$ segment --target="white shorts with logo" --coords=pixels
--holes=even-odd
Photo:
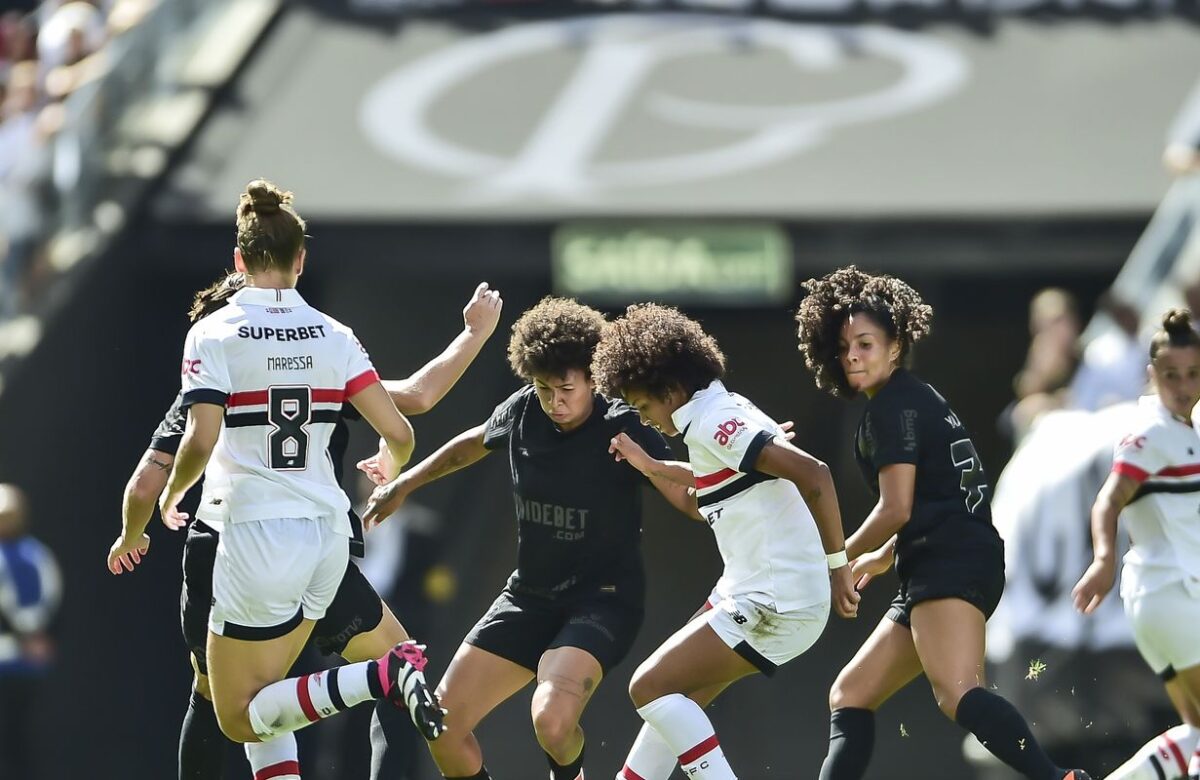
[[[778,667],[807,651],[822,634],[830,613],[830,605],[828,601],[802,609],[781,613],[774,610],[772,606],[743,595],[723,597],[714,591],[707,601],[711,608],[707,616],[708,623],[726,644],[767,676],[772,676]]]
[[[1200,581],[1190,579],[1176,582],[1144,594],[1125,598],[1124,602],[1126,613],[1132,625],[1135,641],[1139,651],[1155,673],[1168,677],[1174,672],[1200,665]]]
[[[336,592],[347,567],[350,541],[325,519],[286,518],[225,523],[217,549],[212,581],[213,601],[208,627],[215,634],[242,640],[268,640],[290,633],[304,619],[318,620],[323,617]]]

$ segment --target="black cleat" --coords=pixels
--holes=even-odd
[[[396,706],[407,708],[414,724],[427,741],[437,740],[446,729],[444,722],[445,710],[441,708],[435,693],[427,685],[423,673],[427,661],[423,652],[424,646],[409,640],[397,645],[377,662],[381,686],[385,697]]]

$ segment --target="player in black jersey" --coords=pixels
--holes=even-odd
[[[864,775],[874,744],[874,711],[922,672],[928,677],[939,708],[1013,769],[1034,780],[1079,780],[1088,776],[1080,770],[1065,770],[1050,762],[1017,709],[984,686],[985,622],[1000,599],[1004,584],[1003,544],[991,523],[989,482],[968,433],[943,396],[903,368],[913,345],[929,332],[933,310],[904,281],[885,275],[869,275],[851,266],[805,283],[808,293],[797,314],[800,348],[818,386],[842,398],[868,397],[855,442],[855,453],[866,479],[880,499],[846,546],[860,590],[895,562],[901,588],[888,613],[849,664],[842,669],[830,692],[831,730],[829,750],[820,774],[821,780],[856,780]]]
[[[531,712],[537,739],[547,754],[553,780],[582,779],[584,736],[578,720],[601,679],[628,653],[643,619],[644,576],[640,551],[642,475],[626,463],[617,463],[607,450],[613,437],[624,432],[658,459],[671,457],[663,436],[642,425],[636,412],[624,402],[607,400],[596,392],[589,367],[605,321],[601,313],[571,300],[547,298],[522,315],[514,325],[507,355],[515,374],[529,383],[498,406],[486,422],[464,432],[426,459],[375,491],[363,519],[368,526],[392,513],[414,489],[476,462],[494,450],[505,450],[512,473],[518,536],[518,564],[496,601],[465,638],[438,687],[438,696],[449,711],[446,734],[429,746],[444,777],[481,779],[489,777],[473,730],[486,715],[537,677]],[[674,506],[699,519],[695,501],[684,487],[654,476],[648,479]]]
[[[220,731],[212,705],[205,650],[212,593],[212,573],[220,535],[198,518],[189,525],[184,551],[181,603],[181,624],[195,674],[191,700],[182,725],[179,752],[179,776],[181,780],[215,780],[221,777],[226,740]],[[325,617],[316,623],[311,642],[322,655],[340,655],[350,661],[373,659],[409,636],[363,575],[351,561]],[[458,380],[495,329],[503,305],[499,293],[481,283],[463,311],[464,329],[439,356],[408,378],[383,382],[398,409],[407,416],[430,410]],[[167,478],[186,425],[187,415],[179,394],[154,433],[149,448],[126,486],[123,507],[123,534],[114,544],[108,565],[114,574],[132,570],[149,548],[149,537],[144,532]],[[394,775],[403,756],[389,757],[388,747],[404,743],[409,728],[391,702],[378,703],[372,723],[372,779]],[[243,274],[233,272],[196,294],[188,317],[193,323],[223,306],[245,283]],[[337,478],[340,483],[349,430],[344,419],[357,417],[353,407],[346,407],[328,447]],[[354,535],[350,543],[351,556],[363,557],[361,520],[351,512]],[[123,539],[141,540],[129,550]]]

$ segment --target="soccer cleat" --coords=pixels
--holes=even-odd
[[[1062,780],[1092,780],[1091,776],[1081,769],[1074,769],[1069,771],[1064,775]]]
[[[425,646],[408,640],[397,645],[383,657],[377,661],[380,684],[386,698],[396,706],[407,708],[414,724],[427,741],[436,740],[445,731],[444,718],[446,711],[442,709],[436,696],[426,683],[423,673],[427,660],[423,652]]]

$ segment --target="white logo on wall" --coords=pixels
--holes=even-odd
[[[522,24],[471,37],[416,60],[385,78],[367,93],[360,116],[366,135],[381,151],[408,165],[466,181],[479,199],[504,201],[520,197],[586,199],[589,195],[623,189],[718,178],[775,164],[829,140],[839,128],[914,112],[943,100],[964,85],[969,70],[965,58],[951,46],[926,36],[884,28],[803,24],[688,14],[633,14],[578,18]],[[435,104],[452,90],[497,68],[534,55],[578,51],[578,62],[519,148],[509,157],[472,147],[434,127],[430,118]],[[874,61],[898,74],[880,89],[841,98],[800,104],[750,105],[683,97],[645,86],[657,69],[683,57],[712,56],[731,58],[739,50],[776,50],[785,79],[831,74],[853,62]],[[656,157],[619,160],[599,159],[599,152],[626,111],[644,110],[663,122],[730,140],[719,146]]]

